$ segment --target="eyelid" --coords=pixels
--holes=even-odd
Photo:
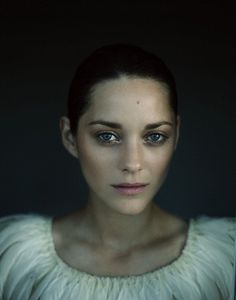
[[[148,144],[156,146],[157,145],[159,145],[165,142],[169,137],[167,134],[162,133],[154,131],[150,132],[145,135],[145,140]],[[155,134],[156,134],[160,136],[161,138],[161,139],[155,142],[156,141],[148,141],[147,138],[152,135]]]
[[[167,133],[165,133],[158,131],[152,131],[147,133],[146,132],[145,137],[150,135],[155,134],[165,137],[169,137]]]
[[[102,130],[100,131],[99,131],[95,133],[95,137],[99,143],[109,145],[113,144],[117,143],[115,144],[119,143],[120,140],[116,133],[115,133],[111,131],[106,130]],[[110,135],[108,134],[115,136],[116,140],[104,140],[101,138],[99,137],[103,134],[107,134]]]
[[[116,144],[120,143],[121,139],[119,135],[116,133],[112,131],[108,130],[100,130],[94,134],[99,143],[105,144],[108,145]],[[146,133],[144,136],[145,143],[149,144],[153,146],[157,146],[165,142],[169,137],[166,133],[163,133],[155,131],[153,131]],[[109,134],[114,136],[115,138],[115,140],[104,140],[101,138],[99,137],[103,134]],[[148,140],[148,137],[154,134],[159,135],[161,140],[153,141]]]
[[[97,136],[101,135],[102,134],[111,134],[117,137],[118,137],[118,134],[112,131],[108,130],[101,130],[99,131],[98,131],[94,134]]]

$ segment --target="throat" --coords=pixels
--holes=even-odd
[[[187,239],[188,229],[188,225],[182,220],[161,210],[157,206],[156,210],[156,214],[150,215],[149,222],[140,223],[138,219],[135,218],[128,222],[120,224],[121,219],[108,219],[106,223],[99,224],[99,220],[91,218],[91,214],[87,214],[86,210],[80,212],[55,221],[53,227],[54,240],[56,252],[63,261],[74,269],[99,276],[121,276],[138,275],[153,271],[170,263],[177,259],[181,254]]]
[[[119,251],[124,252],[129,250],[127,249],[134,247],[138,245],[146,244],[150,240],[156,235],[157,224],[156,223],[157,219],[159,219],[160,212],[156,206],[152,205],[139,215],[126,215],[111,213],[104,215],[92,210],[88,210],[87,217],[87,223],[90,229],[93,236],[93,239],[96,243],[108,248],[114,249],[114,251]]]
[[[175,232],[169,232],[166,236],[161,239],[156,239],[149,243],[132,247],[128,249],[117,249],[104,245],[100,245],[86,241],[83,239],[68,239],[69,237],[68,232],[66,237],[62,237],[61,244],[55,247],[58,255],[66,264],[75,269],[98,276],[127,276],[144,274],[158,269],[170,264],[180,256],[187,239],[187,228],[176,228]]]

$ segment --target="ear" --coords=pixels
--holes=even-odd
[[[75,136],[72,134],[70,126],[70,120],[66,117],[64,116],[60,118],[59,125],[61,133],[62,142],[64,146],[68,151],[71,154],[75,157],[78,158],[79,156],[77,147],[75,139]]]
[[[180,132],[180,129],[181,119],[179,115],[177,115],[176,120],[176,132],[175,145],[175,149],[176,149],[178,144]]]

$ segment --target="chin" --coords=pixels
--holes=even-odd
[[[124,215],[128,215],[133,216],[141,214],[147,207],[149,203],[142,201],[144,200],[132,199],[128,199],[130,200],[125,200],[125,204],[123,201],[120,201],[118,206],[112,208],[114,210],[119,213]]]

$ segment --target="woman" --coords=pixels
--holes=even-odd
[[[233,299],[235,221],[228,218],[218,219],[203,217],[187,222],[165,211],[152,201],[166,177],[171,159],[178,142],[180,119],[177,112],[177,96],[174,78],[160,58],[137,47],[128,45],[110,45],[96,50],[79,66],[71,86],[68,103],[68,116],[61,117],[60,124],[62,140],[65,147],[79,162],[89,188],[87,203],[85,208],[61,218],[53,218],[36,215],[19,215],[2,218],[0,224],[1,233],[0,244],[0,298],[6,300],[66,299],[70,300],[83,299],[130,299],[194,299]]]

